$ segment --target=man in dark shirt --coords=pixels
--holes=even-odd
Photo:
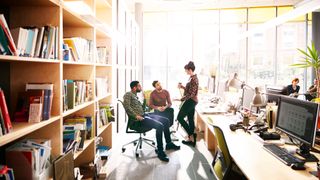
[[[166,150],[179,150],[181,146],[176,146],[171,140],[169,129],[169,121],[167,118],[151,113],[146,114],[143,110],[143,106],[139,100],[138,101],[137,93],[141,92],[142,88],[138,81],[133,81],[130,83],[131,91],[126,93],[124,96],[124,105],[125,109],[129,116],[136,118],[134,123],[138,123],[141,127],[152,128],[156,129],[156,136],[158,153],[158,157],[160,160],[168,162],[170,160],[169,159],[163,150],[162,134],[164,133],[165,138],[166,142]]]
[[[168,118],[170,121],[170,126],[174,125],[173,124],[174,114],[174,109],[172,108],[171,107],[172,104],[169,92],[167,90],[163,89],[159,81],[156,80],[155,82],[154,80],[152,84],[154,88],[155,86],[155,90],[152,91],[150,95],[149,104],[150,108],[154,109],[155,113],[161,116]]]

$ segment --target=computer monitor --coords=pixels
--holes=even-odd
[[[254,89],[251,88],[247,86],[245,86],[243,87],[242,100],[242,105],[243,109],[247,110],[251,110],[251,103],[253,99],[254,95]]]
[[[296,139],[302,143],[298,152],[298,154],[304,157],[308,161],[315,161],[314,157],[310,153],[310,148],[314,145],[317,125],[318,115],[318,104],[312,102],[300,100],[295,98],[290,97],[282,96],[279,102],[277,116],[276,125],[276,129],[282,131],[290,137]]]
[[[285,86],[273,86],[267,85],[266,88],[266,96],[267,102],[276,102],[274,103],[278,104],[279,100],[280,97],[284,95],[287,95],[287,87]]]

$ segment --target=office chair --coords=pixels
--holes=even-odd
[[[129,115],[126,110],[122,101],[120,100],[118,100],[122,105],[128,117],[128,119],[126,127],[126,133],[134,133],[139,134],[139,138],[134,140],[127,143],[122,146],[122,153],[124,153],[126,149],[125,147],[130,144],[133,144],[135,147],[135,153],[136,157],[139,157],[138,148],[141,150],[142,148],[142,144],[143,142],[149,145],[154,148],[155,148],[156,152],[157,152],[154,141],[146,138],[143,138],[142,135],[146,135],[144,134],[152,129],[153,128],[143,128],[140,126],[138,125],[141,123],[137,122],[133,122],[135,121],[135,118],[130,116]]]
[[[233,161],[228,149],[226,141],[222,129],[217,126],[212,125],[217,142],[217,148],[212,164],[213,169],[214,173],[219,180],[232,179],[246,179],[239,168],[236,165]]]

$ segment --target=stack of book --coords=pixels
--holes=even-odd
[[[64,60],[67,61],[71,61],[85,63],[92,63],[94,62],[93,53],[93,42],[92,40],[88,40],[80,37],[73,37],[69,38],[64,38],[64,42],[63,46],[64,50]]]
[[[63,147],[63,151],[65,152],[71,149],[73,149],[73,151],[83,150],[84,141],[93,137],[92,122],[92,116],[78,116],[80,117],[76,117],[65,119],[63,125],[63,140],[64,144]]]
[[[109,92],[108,80],[107,78],[97,77],[96,78],[96,95],[98,98],[101,97],[105,97],[110,91]]]
[[[53,84],[51,83],[27,83],[26,86],[26,91],[24,92],[19,93],[19,95],[16,109],[14,115],[14,121],[17,122],[28,122],[32,123],[50,119],[51,115],[52,104],[53,98]]]
[[[0,87],[0,136],[2,136],[12,131],[12,126],[8,110],[5,97],[3,90],[2,91]]]
[[[64,111],[72,109],[77,105],[79,105],[85,102],[92,100],[93,96],[92,92],[93,90],[92,84],[90,81],[82,80],[64,80],[63,86],[64,84],[63,99],[64,105],[63,107]]]
[[[13,145],[6,149],[5,155],[6,157],[6,161],[8,166],[14,169],[15,177],[17,179],[36,179],[48,168],[50,164],[51,148],[51,140],[45,139],[27,139]]]

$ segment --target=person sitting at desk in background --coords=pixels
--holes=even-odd
[[[198,96],[198,91],[199,81],[196,74],[194,74],[195,67],[194,63],[191,61],[186,65],[184,67],[185,71],[190,77],[189,81],[186,85],[185,87],[180,83],[178,84],[178,88],[180,88],[184,89],[184,94],[182,98],[179,100],[184,101],[182,107],[181,107],[177,118],[179,122],[186,131],[188,133],[188,137],[189,139],[187,141],[183,140],[182,143],[187,145],[191,145],[195,147],[196,143],[196,139],[197,135],[194,131],[195,127],[194,121],[195,107],[197,105],[198,101],[197,94]],[[188,123],[183,119],[187,116],[188,120]]]
[[[141,127],[152,128],[156,129],[156,136],[158,153],[158,157],[160,160],[168,162],[170,160],[169,159],[163,150],[162,134],[163,132],[165,137],[166,143],[166,150],[179,150],[180,146],[175,145],[171,140],[169,129],[169,121],[167,118],[151,113],[145,114],[143,108],[143,106],[139,100],[137,94],[138,93],[142,91],[142,88],[139,82],[140,81],[133,81],[130,83],[131,91],[130,91],[126,93],[125,94],[123,98],[124,100],[124,106],[126,111],[130,117],[134,117],[135,119],[134,123],[138,123],[137,125]]]
[[[299,81],[299,80],[298,78],[294,78],[292,81],[292,84],[288,85],[287,88],[287,93],[289,96],[297,98],[298,97],[299,89],[300,91],[300,86],[298,85]]]
[[[156,114],[168,118],[170,122],[170,128],[173,124],[174,114],[174,109],[172,108],[171,107],[172,104],[169,92],[167,90],[163,89],[159,81],[155,80],[152,84],[154,88],[156,89],[152,91],[150,95],[149,104],[150,108],[154,109],[155,113]]]
[[[313,85],[312,85],[309,87],[307,92],[306,95],[305,94],[307,100],[310,101],[315,98],[317,97],[317,87],[316,85],[317,81],[315,78],[314,81]]]

